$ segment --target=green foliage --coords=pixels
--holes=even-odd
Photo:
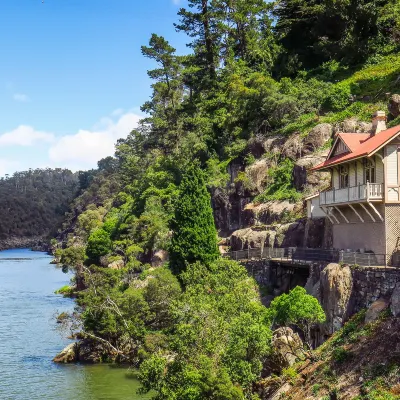
[[[254,281],[248,277],[245,268],[234,261],[220,260],[207,266],[198,263],[191,265],[181,277],[186,289],[179,301],[174,305],[175,325],[171,339],[171,351],[176,355],[172,361],[164,362],[164,373],[160,375],[160,356],[155,355],[141,370],[141,377],[145,390],[156,389],[159,394],[157,398],[187,398],[190,392],[194,399],[213,398],[243,398],[242,390],[249,391],[251,384],[260,374],[264,357],[268,354],[271,337],[266,310],[259,301]],[[155,365],[151,369],[148,365]]]
[[[293,325],[301,329],[305,336],[305,339],[310,348],[310,330],[313,325],[317,323],[321,323],[325,321],[325,314],[317,299],[307,293],[304,288],[297,286],[287,294],[283,294],[273,300],[269,309],[269,315],[274,324],[281,325]]]
[[[86,254],[85,247],[81,246],[71,246],[63,250],[59,249],[56,253],[56,255],[59,255],[61,265],[71,267],[75,267],[83,264],[86,258]]]
[[[38,169],[21,172],[17,172],[11,176],[7,175],[0,179],[0,217],[2,222],[0,226],[0,240],[6,239],[12,236],[29,237],[54,235],[65,214],[69,209],[71,202],[78,193],[79,189],[78,173],[73,174],[70,170],[56,168],[58,169]]]
[[[351,91],[349,85],[342,84],[344,85],[336,85],[332,87],[324,102],[324,106],[328,109],[335,111],[340,111],[344,109],[349,105],[351,97]]]
[[[69,285],[66,285],[55,291],[55,294],[60,294],[64,296],[65,297],[71,297],[74,293],[74,288]]]
[[[366,60],[370,56],[377,53],[383,54],[396,48],[399,25],[399,19],[393,10],[398,9],[396,0],[372,0],[348,1],[320,3],[316,0],[286,0],[276,4],[274,12],[277,19],[276,30],[279,34],[280,41],[285,50],[281,58],[281,65],[288,73],[295,73],[298,68],[311,68],[319,66],[327,61],[334,60],[348,64],[355,65]]]
[[[287,367],[282,370],[282,377],[287,380],[288,380],[293,383],[298,377],[298,373],[295,368],[291,367]]]
[[[317,396],[321,388],[321,384],[314,384],[312,387],[312,391],[314,396]]]
[[[206,188],[202,171],[197,167],[189,167],[183,177],[180,187],[180,194],[179,199],[171,225],[173,233],[170,250],[171,267],[177,272],[185,270],[187,263],[193,263],[197,261],[208,263],[218,258],[217,237],[210,201],[210,196]]]
[[[86,253],[89,259],[95,262],[98,262],[100,257],[108,254],[111,250],[112,242],[109,233],[103,229],[99,228],[92,232],[88,239],[88,245],[87,243]]]
[[[274,200],[288,200],[294,202],[298,202],[301,198],[301,193],[297,192],[293,185],[293,174],[294,162],[286,157],[277,167],[272,168],[268,170],[268,176],[271,181],[266,190],[260,195],[256,196],[255,201],[260,203],[269,201]]]
[[[338,347],[334,349],[332,353],[332,357],[334,361],[340,364],[345,362],[349,360],[351,357],[351,353],[348,351],[343,347]]]

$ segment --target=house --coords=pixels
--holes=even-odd
[[[372,133],[337,133],[334,142],[325,162],[313,168],[312,171],[331,171],[331,187],[319,194],[319,206],[333,225],[333,248],[364,252],[372,252],[376,254],[385,255],[386,263],[390,265],[398,264],[397,253],[400,247],[400,125],[386,129],[386,117],[384,112],[380,111],[374,114]]]
[[[307,207],[307,217],[308,219],[312,219],[325,218],[326,215],[322,208],[320,207],[319,194],[315,194],[313,195],[308,197],[304,199],[306,203]]]

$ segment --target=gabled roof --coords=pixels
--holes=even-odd
[[[311,169],[313,171],[321,170],[355,159],[363,157],[370,157],[378,151],[385,145],[400,134],[400,125],[381,132],[375,135],[354,133],[339,133],[335,143],[336,144],[338,140],[342,140],[349,149],[351,151],[335,156],[331,157],[331,152],[325,162]]]

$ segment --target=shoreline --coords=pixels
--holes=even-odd
[[[0,240],[0,251],[15,249],[21,249],[25,248],[29,249],[33,251],[39,251],[48,253],[50,249],[50,245],[48,241],[43,236],[27,237],[19,237],[13,236],[6,239]]]

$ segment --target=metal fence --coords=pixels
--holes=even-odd
[[[230,252],[223,256],[236,260],[256,260],[269,259],[285,261],[289,261],[294,264],[311,264],[317,262],[329,262],[342,263],[367,267],[368,266],[386,266],[387,262],[387,258],[385,254],[364,253],[352,252],[347,252],[339,250],[316,249],[291,247],[285,248],[267,248],[248,249]],[[400,266],[400,256],[392,257],[391,264],[396,267]]]

